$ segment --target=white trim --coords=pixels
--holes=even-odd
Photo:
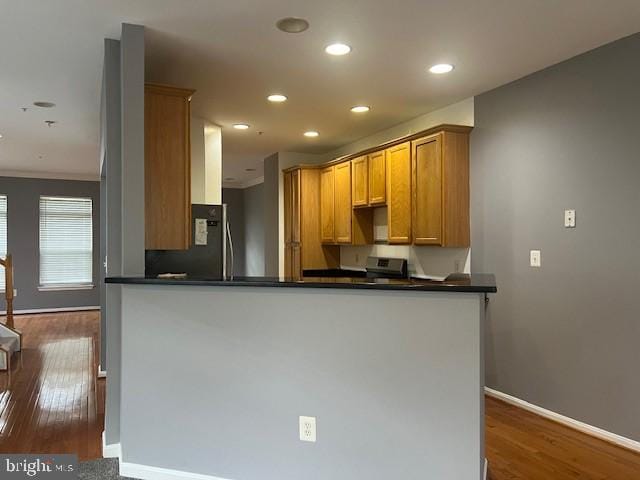
[[[488,460],[486,457],[484,460],[484,467],[483,476],[483,480],[487,480],[488,478]]]
[[[102,454],[103,458],[119,458],[120,460],[121,454],[121,443],[107,445],[105,439],[105,433],[103,430],[102,435]]]
[[[119,475],[123,477],[129,477],[144,480],[230,480],[219,477],[182,471],[144,465],[124,462],[120,459],[119,466]]]
[[[14,315],[27,314],[50,313],[64,312],[81,311],[89,311],[100,310],[100,306],[83,306],[81,307],[70,307],[50,308],[32,309],[14,310]],[[0,311],[0,315],[6,315],[6,310]]]
[[[100,364],[98,367],[97,378],[106,378],[107,374],[106,370],[102,370],[102,368]]]
[[[96,182],[100,181],[100,177],[99,173],[93,174],[84,174],[52,172],[22,171],[16,170],[0,170],[0,176],[7,177],[24,178],[47,179],[69,180],[84,181],[92,181]]]
[[[515,397],[493,389],[485,387],[485,393],[489,396],[500,400],[569,427],[589,435],[625,448],[638,452],[640,452],[640,442],[625,437],[585,423],[535,405]]]

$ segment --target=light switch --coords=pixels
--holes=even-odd
[[[530,266],[533,267],[541,267],[541,251],[539,250],[531,250],[530,253]]]
[[[576,213],[574,209],[567,209],[569,210],[565,210],[565,217],[564,226],[567,228],[575,228],[576,224]]]

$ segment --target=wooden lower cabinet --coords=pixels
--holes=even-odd
[[[284,204],[285,256],[284,260],[286,277],[296,279],[301,277],[304,270],[339,268],[339,247],[335,245],[323,245],[321,239],[321,184],[322,178],[321,171],[317,168],[298,167],[284,171]]]
[[[387,184],[388,241],[391,244],[408,244],[412,243],[411,224],[411,156],[410,143],[406,142],[390,148],[386,150]]]

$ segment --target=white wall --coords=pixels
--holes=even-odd
[[[222,139],[221,128],[203,119],[196,117],[191,117],[191,192],[192,204],[222,204]]]

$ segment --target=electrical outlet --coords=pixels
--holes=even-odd
[[[530,266],[533,267],[541,267],[541,251],[539,250],[531,250],[530,253]]]
[[[301,441],[312,442],[316,442],[316,417],[299,416],[299,435]]]
[[[565,210],[565,215],[564,226],[567,228],[575,228],[576,226],[576,211],[573,209],[567,209],[569,210]]]

